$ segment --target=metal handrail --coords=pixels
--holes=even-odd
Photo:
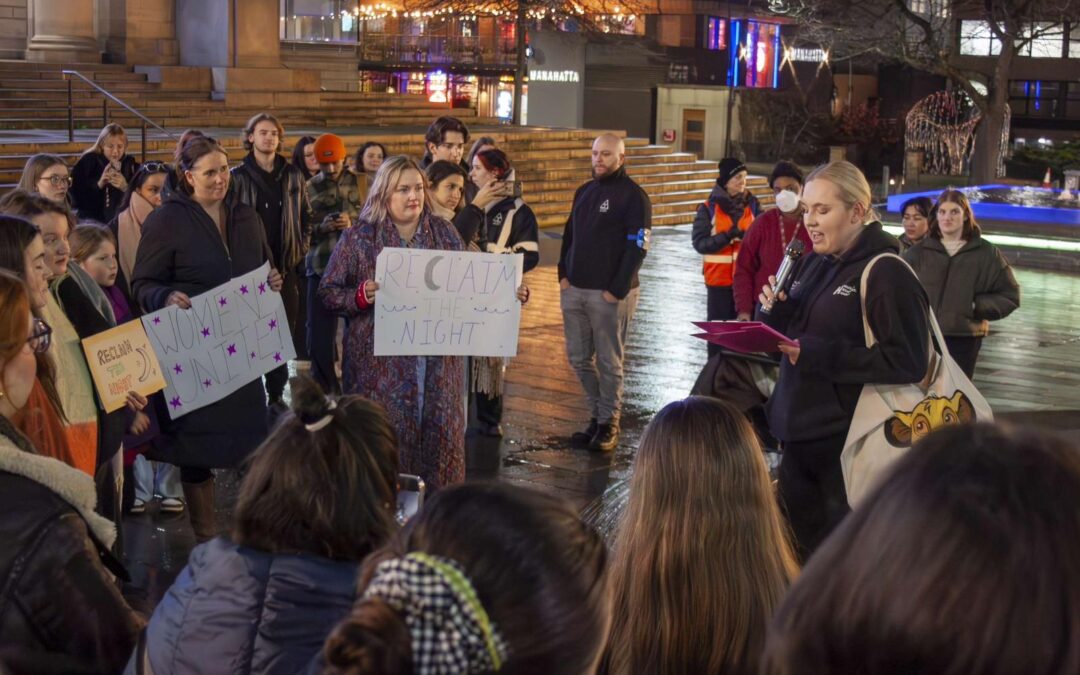
[[[73,82],[70,76],[75,76],[98,91],[103,97],[102,122],[103,127],[108,124],[108,101],[111,100],[132,114],[142,120],[141,133],[141,147],[142,161],[146,162],[146,133],[147,124],[162,132],[173,139],[178,140],[177,136],[168,130],[154,122],[146,116],[79,72],[72,70],[61,70],[67,84],[68,102],[68,122],[69,142],[74,142],[74,125]]]

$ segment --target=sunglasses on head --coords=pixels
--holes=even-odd
[[[152,161],[154,162],[146,162],[140,166],[139,172],[152,173],[168,173],[172,170],[169,164],[162,162]]]

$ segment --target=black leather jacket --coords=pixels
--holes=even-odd
[[[133,649],[143,621],[122,598],[113,575],[127,577],[119,563],[110,555],[99,535],[108,528],[108,522],[92,513],[95,489],[91,477],[58,461],[22,450],[8,436],[0,436],[0,537],[0,659],[11,673],[120,673]]]

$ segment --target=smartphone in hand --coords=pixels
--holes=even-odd
[[[396,518],[399,524],[403,524],[416,514],[423,505],[426,489],[426,485],[422,478],[416,475],[408,474],[399,474],[398,479],[397,508]]]

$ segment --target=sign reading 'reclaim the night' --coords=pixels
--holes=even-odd
[[[580,82],[580,73],[573,70],[530,70],[529,75],[530,82],[571,82],[575,83]]]

